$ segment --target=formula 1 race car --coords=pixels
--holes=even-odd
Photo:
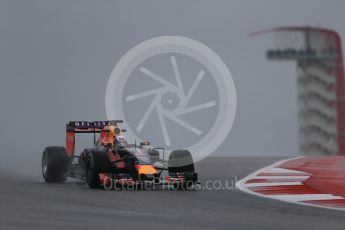
[[[150,142],[146,141],[139,144],[129,144],[123,134],[126,130],[120,128],[119,124],[124,122],[120,120],[115,120],[111,121],[95,121],[91,122],[83,121],[71,121],[66,126],[66,147],[52,146],[44,148],[42,159],[42,174],[44,179],[47,183],[58,182],[63,182],[69,177],[85,180],[90,188],[97,188],[101,187],[108,188],[113,187],[135,185],[135,188],[140,188],[144,185],[168,185],[178,189],[193,189],[198,182],[198,174],[194,172],[194,163],[191,153],[187,150],[175,150],[170,153],[168,160],[165,160],[165,152],[164,148],[151,148]],[[86,148],[78,155],[74,153],[75,149],[75,133],[92,133],[94,145],[92,148]],[[167,175],[163,178],[163,174]]]

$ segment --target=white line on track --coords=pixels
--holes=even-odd
[[[308,179],[311,176],[302,176],[296,175],[293,175],[289,176],[257,176],[254,178],[251,179],[289,179],[304,180]]]
[[[286,201],[291,202],[311,201],[326,200],[331,200],[335,199],[339,200],[340,199],[344,199],[345,201],[345,198],[344,198],[340,196],[334,196],[330,194],[299,194],[297,195],[268,195],[269,198],[277,199]]]
[[[247,182],[246,187],[250,188],[254,187],[271,186],[278,186],[295,185],[303,185],[303,183],[301,182],[271,182],[267,183],[248,183]]]
[[[293,170],[281,168],[274,167],[276,168],[269,168],[264,172],[267,173],[281,173],[300,174],[302,173],[308,175],[310,174],[304,172]]]

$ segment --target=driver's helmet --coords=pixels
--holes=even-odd
[[[116,136],[114,141],[116,146],[119,147],[125,147],[129,144],[128,143],[125,137],[123,136]]]
[[[108,126],[106,126],[102,129],[100,137],[101,139],[101,144],[104,145],[113,145],[117,134],[119,133],[119,127],[110,125]]]

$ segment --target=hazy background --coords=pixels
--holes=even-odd
[[[230,156],[239,155],[272,155],[285,156],[298,154],[298,139],[296,77],[294,62],[270,62],[265,59],[265,50],[272,45],[266,37],[251,37],[247,34],[253,31],[272,27],[293,25],[298,26],[320,26],[337,30],[345,38],[345,1],[341,0],[303,0],[246,0],[231,1],[227,0],[173,0],[169,1],[155,0],[125,0],[121,1],[109,0],[0,0],[0,7],[0,130],[0,167],[17,168],[24,165],[39,170],[40,158],[45,145],[65,145],[65,123],[70,120],[106,120],[104,100],[106,84],[112,70],[119,59],[136,44],[153,37],[165,35],[175,35],[188,37],[204,43],[218,54],[227,65],[233,75],[238,95],[238,109],[233,128],[224,143],[214,154]]]

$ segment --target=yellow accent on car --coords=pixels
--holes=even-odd
[[[155,168],[153,166],[149,165],[141,165],[139,169],[138,168],[138,173],[141,174],[157,174],[157,172]]]

